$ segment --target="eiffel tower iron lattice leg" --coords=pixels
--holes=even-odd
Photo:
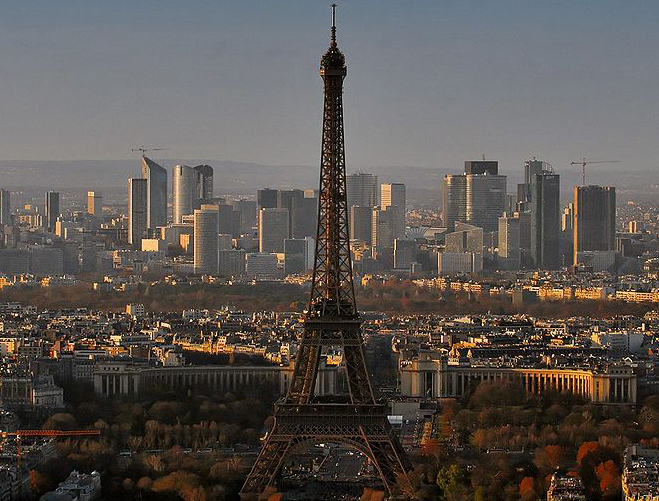
[[[267,435],[259,455],[241,491],[242,499],[253,499],[271,486],[275,486],[286,461],[305,448],[318,443],[340,443],[358,450],[371,461],[387,493],[392,494],[401,482],[408,483],[409,462],[394,434],[386,416],[386,406],[375,401],[365,361],[360,322],[355,300],[348,228],[342,96],[343,81],[347,73],[344,56],[336,45],[335,6],[333,5],[330,49],[321,58],[320,73],[325,85],[317,236],[310,298],[303,335],[298,348],[293,377],[286,396],[275,407],[273,428]],[[347,394],[325,399],[314,395],[323,350],[330,348],[341,349],[347,382]]]

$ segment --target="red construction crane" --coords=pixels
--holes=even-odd
[[[570,161],[570,165],[582,165],[582,185],[585,186],[586,184],[586,164],[613,163],[618,163],[621,161],[615,160],[588,160],[583,157],[581,161]]]
[[[15,437],[17,450],[17,463],[20,468],[21,454],[21,442],[23,437],[71,437],[94,436],[99,436],[102,432],[97,429],[92,430],[17,430],[13,432],[0,431],[0,438],[6,438]]]

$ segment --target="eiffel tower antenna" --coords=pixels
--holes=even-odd
[[[345,59],[336,42],[335,5],[332,5],[332,22],[330,46],[321,59],[320,74],[324,84],[324,98],[317,235],[309,306],[305,318],[304,330],[297,353],[292,380],[286,396],[275,405],[273,428],[266,437],[259,455],[241,491],[241,498],[247,500],[256,499],[267,487],[276,486],[285,463],[299,452],[319,443],[339,443],[358,450],[372,462],[388,496],[395,495],[401,482],[409,483],[407,475],[410,465],[388,422],[386,405],[375,400],[365,361],[360,321],[355,299],[349,239],[342,94],[344,80],[347,74]],[[342,352],[347,382],[347,394],[327,396],[315,394],[322,353],[335,348]]]
[[[331,44],[332,48],[337,46],[336,39],[336,10],[337,4],[334,3],[331,5],[332,11],[331,36]]]

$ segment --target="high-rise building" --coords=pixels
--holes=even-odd
[[[45,212],[44,227],[49,231],[54,231],[57,218],[60,214],[59,193],[54,191],[48,191],[45,195]]]
[[[243,249],[228,249],[219,251],[219,275],[226,277],[240,276],[245,274],[246,256],[246,251]]]
[[[527,204],[532,201],[532,194],[531,192],[533,179],[535,175],[543,173],[547,164],[540,160],[535,159],[524,161],[524,183],[518,185],[517,202],[522,203],[522,208],[527,211],[529,208]]]
[[[531,180],[530,198],[531,212],[531,256],[535,268],[546,269],[557,269],[561,263],[559,252],[560,236],[560,176],[546,170],[539,173],[534,174]]]
[[[449,231],[453,231],[456,220],[483,228],[487,232],[493,232],[497,230],[499,218],[506,208],[506,176],[496,174],[498,170],[498,163],[493,161],[481,162],[465,162],[465,168],[468,172],[462,175],[446,175],[441,184],[442,221]]]
[[[278,267],[278,259],[276,254],[270,253],[246,253],[246,274],[250,279],[259,280],[273,280],[278,278],[280,274]]]
[[[407,270],[411,269],[412,263],[414,260],[416,248],[416,243],[414,240],[400,239],[395,239],[394,242],[393,263],[394,269],[401,270]]]
[[[546,163],[540,160],[533,158],[532,160],[528,160],[524,162],[524,175],[525,183],[530,187],[533,181],[535,175],[541,174],[546,171]]]
[[[498,175],[498,161],[476,160],[478,161],[465,161],[464,166],[464,174],[468,174],[481,175],[485,174],[492,175]]]
[[[134,245],[141,245],[141,240],[147,236],[147,180],[142,178],[133,178],[128,180],[129,202],[129,217],[128,240],[129,244]]]
[[[274,190],[267,188],[265,188],[257,191],[257,202],[258,210],[265,208],[276,208],[278,200],[278,190]]]
[[[304,190],[294,189],[292,190],[279,190],[278,195],[277,208],[283,209],[287,209],[289,216],[289,234],[287,238],[292,238],[292,228],[293,204],[295,200],[300,199],[300,200],[304,199]]]
[[[240,233],[242,234],[251,233],[257,224],[257,202],[252,200],[239,200],[233,202],[234,211],[239,212],[240,224]]]
[[[442,179],[440,188],[441,194],[441,204],[442,222],[448,231],[454,231],[455,221],[466,221],[466,208],[467,204],[466,195],[466,175],[454,175],[448,174]]]
[[[142,156],[142,178],[146,179],[147,185],[147,229],[154,232],[158,226],[165,226],[167,222],[167,170],[149,158]]]
[[[373,210],[371,206],[366,206],[354,205],[350,207],[349,217],[350,233],[350,240],[358,240],[368,245],[370,245],[372,241],[372,232]]]
[[[213,188],[214,171],[212,166],[203,164],[194,167],[195,172],[197,173],[198,192],[197,197],[204,202],[206,202],[213,198],[214,186]]]
[[[485,174],[487,175],[466,175],[466,198],[467,202],[465,211],[466,223],[483,228],[487,232],[492,232],[497,230],[498,224],[498,218],[504,211],[505,207],[506,185],[506,176]]]
[[[259,212],[259,253],[280,253],[284,251],[284,239],[288,238],[289,232],[289,215],[287,209],[275,208],[262,208]]]
[[[290,219],[291,223],[291,236],[295,239],[303,239],[306,237],[316,237],[316,230],[318,207],[318,199],[305,197],[301,198],[292,198]]]
[[[570,202],[564,209],[561,218],[561,231],[565,232],[568,231],[572,231],[574,227],[574,202]]]
[[[194,211],[194,270],[196,274],[216,274],[218,270],[218,206],[214,205],[202,205],[201,208]]]
[[[438,274],[441,275],[456,273],[476,273],[482,271],[483,267],[483,255],[469,252],[462,253],[444,252],[437,253],[438,265]]]
[[[615,228],[616,204],[615,187],[590,186],[575,186],[574,191],[574,265],[578,264],[577,253],[584,251],[615,251]]]
[[[176,165],[172,172],[173,223],[181,223],[183,215],[193,214],[194,210],[199,208],[202,203],[210,203],[213,196],[213,168],[208,165],[199,165],[194,167],[190,167],[186,165]]]
[[[307,254],[307,241],[304,239],[284,239],[284,274],[287,275],[303,273],[307,271],[307,263],[308,259]]]
[[[10,194],[9,190],[0,190],[0,224],[7,225],[12,224]]]
[[[199,200],[199,191],[198,174],[195,169],[186,165],[176,165],[172,172],[172,186],[173,208],[173,222],[177,224],[182,222],[182,216],[188,214],[193,214],[194,210],[198,208]]]
[[[233,239],[232,235],[224,233],[218,233],[218,250],[220,251],[225,250],[229,250],[233,248]]]
[[[520,265],[520,222],[519,213],[516,213],[512,216],[504,213],[498,220],[498,256],[501,262],[501,267],[505,269],[517,269]]]
[[[234,210],[234,205],[219,204],[218,207],[218,221],[220,233],[230,234],[233,238],[240,236],[240,213]]]
[[[468,252],[482,254],[484,245],[484,233],[483,228],[460,222],[456,222],[455,231],[445,234],[445,252],[454,253],[459,253]]]
[[[100,193],[93,191],[88,191],[87,197],[88,199],[88,205],[87,212],[91,215],[98,218],[102,217],[102,196]]]
[[[379,204],[378,189],[378,177],[371,174],[365,173],[357,173],[346,176],[346,183],[347,203],[348,209],[354,205],[371,208]]]
[[[371,244],[377,251],[382,252],[386,249],[393,249],[394,237],[393,233],[394,221],[398,214],[392,207],[385,208],[375,207],[372,210],[372,225]]]
[[[384,209],[390,210],[395,213],[392,218],[392,234],[394,239],[405,239],[406,213],[406,188],[404,183],[385,183],[381,185],[380,206]]]

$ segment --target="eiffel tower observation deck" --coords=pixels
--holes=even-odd
[[[347,74],[345,57],[338,47],[336,35],[336,5],[332,5],[331,45],[321,59],[320,75],[324,83],[324,99],[317,236],[310,299],[306,315],[303,335],[297,352],[293,377],[286,396],[275,405],[274,425],[266,437],[259,455],[241,490],[242,500],[255,499],[268,488],[277,488],[284,466],[292,457],[320,443],[334,443],[357,450],[370,461],[386,493],[390,498],[400,494],[401,486],[409,483],[407,475],[410,465],[387,419],[386,405],[375,400],[365,360],[360,320],[355,299],[349,238],[344,139],[343,104],[343,82]],[[345,394],[320,397],[314,394],[321,356],[329,350],[340,351],[343,356],[347,387]]]

